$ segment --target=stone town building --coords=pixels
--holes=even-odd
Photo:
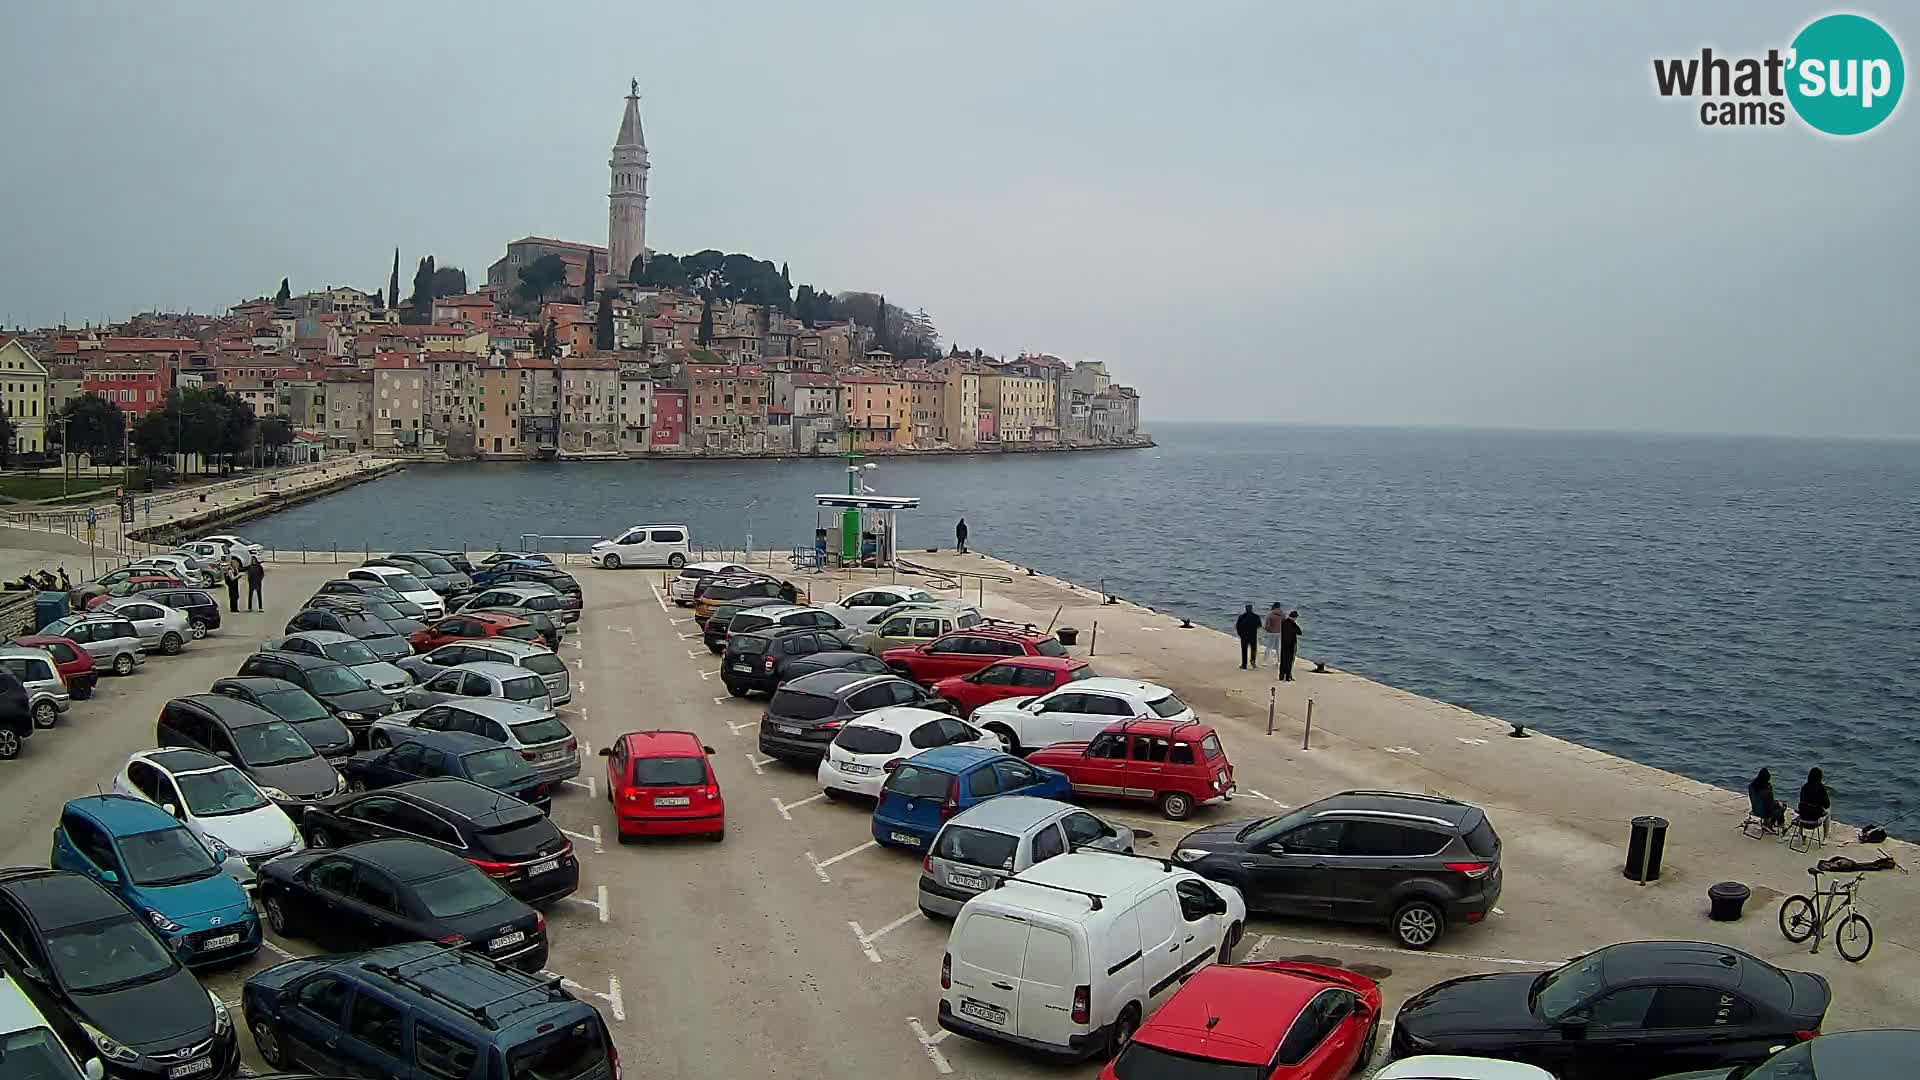
[[[620,385],[618,361],[612,356],[567,356],[557,361],[561,395],[560,452],[565,453],[610,453],[620,449],[619,429],[620,419],[618,400]]]
[[[901,380],[908,389],[911,407],[911,437],[913,446],[925,448],[942,443],[941,435],[947,428],[944,416],[945,404],[945,380],[931,372],[902,375]]]
[[[435,441],[445,448],[450,457],[471,457],[476,453],[477,385],[474,378],[479,358],[463,352],[444,351],[427,353],[428,425],[433,432]]]
[[[958,449],[974,449],[980,437],[980,376],[973,360],[953,357],[929,365],[929,370],[942,380],[942,401],[934,434],[936,442]]]
[[[553,360],[535,357],[510,359],[509,368],[517,372],[518,392],[517,399],[521,446],[531,454],[558,451],[561,416],[558,370]]]
[[[609,258],[607,248],[544,237],[528,236],[507,244],[505,255],[488,267],[487,284],[495,297],[510,298],[519,284],[519,271],[531,265],[540,258],[550,254],[559,256],[567,269],[567,280],[561,288],[577,298],[584,285],[585,271],[589,258],[594,262],[596,280],[607,280]]]
[[[653,383],[647,370],[639,366],[622,366],[619,376],[620,449],[630,452],[644,452],[650,445],[648,432],[649,420],[653,406]]]
[[[425,362],[414,356],[401,353],[375,355],[373,369],[373,394],[370,441],[375,449],[419,449],[432,443],[426,425],[428,402],[427,374]]]
[[[650,448],[657,451],[685,449],[688,426],[688,391],[681,388],[657,385],[652,390],[652,410],[649,419]]]
[[[794,452],[802,454],[828,454],[843,451],[846,439],[846,390],[837,379],[819,374],[797,372],[784,374],[779,378],[788,388],[782,402],[791,412],[792,441]]]
[[[1035,442],[1035,428],[1042,425],[1050,434],[1053,430],[1052,385],[1051,379],[1021,374],[1010,366],[997,366],[983,373],[980,379],[980,409],[994,413],[994,427],[1001,444]]]
[[[698,449],[763,452],[767,444],[767,415],[771,395],[770,378],[761,368],[749,366],[688,364],[683,375],[689,395],[690,447]]]
[[[326,414],[324,432],[331,449],[355,452],[370,447],[370,423],[373,407],[373,378],[371,373],[354,371],[327,378],[325,404]]]
[[[893,377],[873,375],[848,375],[841,379],[845,392],[844,404],[850,452],[887,451],[909,448],[912,444],[911,395],[906,385]]]
[[[525,456],[520,439],[519,406],[520,372],[506,363],[477,366],[473,373],[475,396],[475,452],[483,458],[517,458]]]
[[[39,454],[46,451],[45,431],[48,372],[39,359],[17,340],[11,338],[0,345],[0,381],[0,403],[13,427],[12,453]]]
[[[98,359],[87,362],[82,387],[83,393],[93,393],[117,405],[128,418],[138,418],[166,405],[168,385],[168,374],[162,362],[145,356],[95,353]]]

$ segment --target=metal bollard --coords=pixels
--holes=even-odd
[[[1098,630],[1098,620],[1093,620],[1091,638],[1088,654],[1090,658],[1096,654]]]
[[[1269,737],[1274,733],[1276,712],[1276,706],[1277,688],[1270,687],[1269,694],[1269,711],[1266,733]]]
[[[1307,701],[1305,724],[1303,732],[1302,750],[1310,750],[1310,740],[1313,717],[1314,701],[1311,697]]]

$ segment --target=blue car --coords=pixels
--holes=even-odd
[[[353,756],[340,766],[351,791],[373,790],[420,779],[449,776],[460,778],[511,795],[546,813],[550,812],[552,784],[542,781],[518,752],[493,739],[462,731],[409,730],[396,737],[403,740],[390,748],[373,750]]]
[[[921,752],[894,769],[883,786],[872,819],[872,835],[880,845],[926,851],[943,823],[950,817],[986,799],[1011,794],[1065,800],[1072,788],[1065,774],[1032,765],[1010,754],[975,747],[949,746]]]
[[[509,572],[519,570],[530,570],[551,573],[557,569],[551,562],[526,558],[499,561],[477,569],[470,577],[476,590],[500,583]]]
[[[225,852],[211,852],[194,834],[159,806],[116,793],[74,799],[65,804],[52,838],[51,867],[90,876],[143,916],[185,965],[196,967],[248,958],[259,949],[262,939],[260,924],[245,888],[222,868]]]

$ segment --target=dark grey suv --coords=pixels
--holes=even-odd
[[[1435,944],[1453,923],[1479,923],[1496,904],[1502,886],[1501,843],[1487,815],[1477,807],[1444,797],[1402,792],[1359,790],[1340,793],[1279,815],[1206,827],[1185,836],[1175,850],[1175,861],[1201,875],[1239,888],[1250,912],[1388,925],[1402,946],[1423,950]]]
[[[760,722],[758,745],[762,754],[811,766],[819,761],[845,722],[876,709],[903,705],[951,711],[942,700],[908,680],[892,675],[880,675],[829,669],[790,680],[775,691]]]

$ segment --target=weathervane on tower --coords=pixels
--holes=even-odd
[[[637,78],[630,78],[630,97],[637,97]]]

